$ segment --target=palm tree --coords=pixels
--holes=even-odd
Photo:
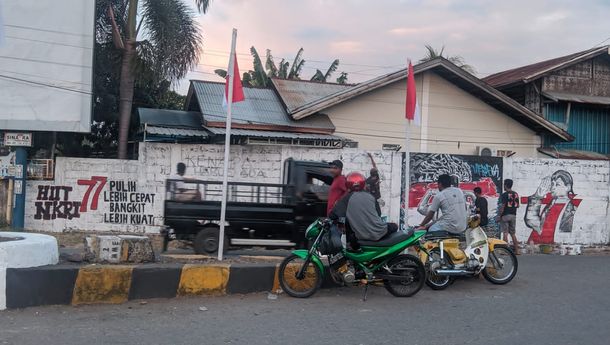
[[[113,30],[113,40],[116,47],[122,51],[122,62],[120,80],[118,159],[127,159],[127,142],[134,95],[135,76],[139,68],[144,66],[154,72],[154,77],[174,81],[180,79],[197,63],[199,52],[202,46],[202,37],[192,12],[182,0],[126,0],[121,11],[116,16],[112,5],[108,6],[107,11]],[[212,0],[195,0],[195,4],[200,12],[206,13]],[[142,3],[142,9],[138,13],[138,6]],[[118,23],[125,24],[120,27]]]
[[[464,57],[458,55],[452,56],[448,56],[444,55],[445,46],[443,45],[440,50],[441,51],[437,50],[430,45],[425,45],[426,50],[426,54],[423,58],[419,60],[420,63],[432,60],[436,58],[441,57],[445,58],[467,72],[474,75],[476,71],[474,67],[470,65],[465,63]]]

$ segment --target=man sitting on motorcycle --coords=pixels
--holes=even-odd
[[[333,220],[347,219],[346,226],[346,238],[352,249],[355,250],[359,248],[358,240],[377,241],[381,239],[385,236],[398,230],[398,226],[393,223],[386,223],[382,220],[380,207],[374,196],[370,193],[364,190],[366,179],[363,175],[357,172],[351,172],[346,179],[346,183],[349,193],[336,203],[329,216]]]
[[[435,195],[429,208],[428,213],[422,222],[418,229],[428,229],[429,232],[440,231],[446,231],[452,233],[461,234],[467,229],[467,209],[464,195],[462,191],[458,188],[451,186],[451,178],[448,174],[443,174],[438,177],[438,184],[439,192]],[[434,216],[440,209],[441,216],[434,222],[430,223]]]

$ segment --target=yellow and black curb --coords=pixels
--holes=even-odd
[[[10,268],[6,270],[6,307],[10,309],[46,305],[76,305],[106,303],[115,304],[137,299],[160,298],[201,295],[208,296],[278,290],[277,274],[278,264],[197,265],[185,264],[153,265],[129,266],[103,265],[78,266],[62,265],[31,268]]]

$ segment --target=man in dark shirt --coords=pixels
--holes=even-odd
[[[494,235],[488,225],[488,203],[485,197],[482,196],[482,191],[480,187],[476,187],[474,190],[475,198],[476,196],[475,203],[475,212],[479,215],[480,221],[480,225],[487,235],[490,237]]]
[[[377,200],[381,198],[380,189],[380,179],[378,170],[376,168],[372,168],[370,171],[370,175],[366,180],[366,190]]]
[[[515,232],[516,230],[516,218],[517,208],[520,206],[519,195],[512,190],[513,182],[510,178],[503,181],[505,191],[500,198],[500,208],[498,214],[498,219],[503,236],[504,241],[508,242],[508,234],[510,234],[513,242],[514,253],[518,256],[518,243]]]
[[[331,173],[334,178],[329,191],[327,203],[327,215],[330,215],[331,210],[340,199],[346,194],[347,194],[346,179],[342,174],[343,163],[339,160],[336,160],[330,163],[330,169]]]

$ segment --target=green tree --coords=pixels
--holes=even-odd
[[[123,51],[115,46],[113,35],[113,25],[107,11],[111,5],[116,13],[124,13],[127,5],[126,0],[97,0],[96,7],[93,90],[93,120],[90,133],[86,134],[72,133],[57,133],[57,150],[59,155],[83,157],[91,156],[102,157],[116,157],[118,145],[119,119],[119,94]],[[171,90],[171,81],[155,77],[155,71],[143,64],[137,64],[138,69],[134,82],[133,108],[130,112],[130,117],[135,114],[137,107],[148,107],[180,110],[184,108],[185,97]],[[124,16],[117,16],[114,21],[119,30],[123,32]],[[127,126],[133,125],[130,121]]]
[[[348,76],[349,75],[345,72],[341,72],[340,76],[336,79],[336,82],[339,84],[347,84]]]
[[[149,76],[151,80],[165,80],[174,81],[185,76],[187,72],[197,64],[198,54],[202,47],[202,38],[192,12],[182,0],[125,0],[115,9],[111,1],[101,0],[109,5],[103,10],[107,15],[112,28],[112,35],[114,46],[120,51],[121,65],[119,91],[119,130],[118,157],[124,160],[127,156],[127,143],[134,96],[134,89],[136,82],[136,76],[144,70],[150,72]],[[210,0],[194,0],[199,11],[205,13],[209,9]],[[137,10],[141,3],[141,11]]]
[[[252,45],[250,52],[253,58],[253,69],[243,73],[242,84],[255,87],[265,87],[269,86],[271,78],[287,79],[296,80],[300,80],[301,73],[305,63],[303,57],[304,49],[300,48],[291,64],[283,58],[277,66],[270,49],[266,49],[265,61],[264,65],[256,48]],[[310,80],[322,82],[328,82],[330,77],[337,69],[339,65],[339,60],[335,59],[330,65],[326,73],[318,70]],[[343,72],[336,82],[343,84],[347,83],[347,73]],[[227,71],[223,69],[216,69],[214,72],[221,77],[226,78]]]
[[[426,53],[424,57],[419,60],[420,63],[432,60],[439,57],[443,57],[464,70],[471,74],[476,74],[476,71],[474,67],[470,65],[465,63],[464,57],[457,55],[451,56],[447,56],[444,54],[445,46],[443,45],[439,51],[430,45],[425,45]]]
[[[332,73],[336,71],[339,65],[339,60],[337,59],[332,62],[326,73],[324,73],[318,69],[317,69],[315,74],[314,75],[311,79],[311,81],[326,82],[330,77]]]

